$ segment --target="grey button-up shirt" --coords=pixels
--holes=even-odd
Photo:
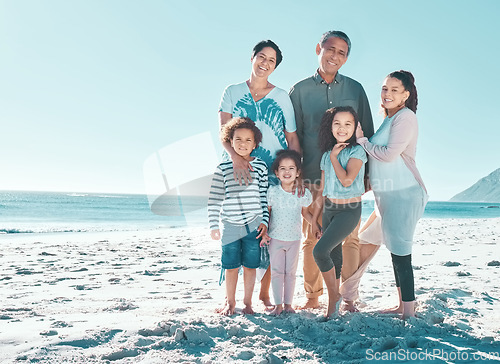
[[[316,74],[297,83],[290,89],[290,96],[294,109],[298,136],[303,153],[303,161],[302,176],[306,182],[319,183],[321,177],[320,162],[322,154],[319,149],[318,142],[318,132],[324,112],[329,108],[341,106],[352,106],[357,113],[365,136],[369,138],[374,134],[373,122],[369,103],[365,91],[360,83],[346,76],[337,73],[333,83],[327,84],[317,71]]]

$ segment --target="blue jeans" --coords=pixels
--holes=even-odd
[[[251,269],[255,269],[259,267],[261,258],[260,239],[256,239],[259,231],[255,230],[247,235],[228,244],[222,246],[222,251],[221,264],[223,269],[233,269],[238,268],[242,265],[247,268]]]

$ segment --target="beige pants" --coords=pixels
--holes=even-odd
[[[303,220],[303,233],[305,237],[303,244],[303,259],[304,287],[307,298],[316,298],[323,294],[323,281],[321,273],[313,257],[313,250],[318,240],[313,235],[311,225],[305,220]],[[344,240],[342,249],[343,251],[343,263],[341,273],[342,280],[346,280],[358,269],[359,261],[359,242],[358,233],[361,219],[351,234]],[[310,189],[314,201],[318,195],[318,185],[312,184],[306,184],[306,187]],[[321,226],[322,220],[322,212],[318,218],[318,222]],[[309,206],[309,210],[312,214],[312,206]]]

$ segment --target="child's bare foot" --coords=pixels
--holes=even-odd
[[[242,314],[246,314],[253,315],[255,313],[251,305],[245,305],[245,306],[242,311],[244,313]]]
[[[266,308],[274,308],[274,306],[271,301],[270,298],[271,297],[259,297],[260,300]]]
[[[273,309],[270,313],[270,315],[277,316],[281,314],[283,310],[283,306],[280,304],[279,304],[275,306],[274,311]]]
[[[338,313],[340,304],[342,300],[342,297],[339,293],[337,296],[333,297],[329,297],[327,312],[325,317],[328,318],[332,317],[334,314]]]
[[[272,305],[274,306],[266,306],[265,308],[265,312],[269,313],[273,311],[274,310],[276,306]]]
[[[228,305],[227,299],[226,297],[226,301],[225,301],[223,306],[215,309],[215,312],[220,314],[225,310]]]
[[[316,309],[320,307],[318,298],[317,297],[315,298],[308,298],[305,304],[301,306],[299,306],[296,308],[300,310],[309,309]]]
[[[344,304],[342,308],[344,311],[353,312],[359,312],[359,311],[356,306],[355,306],[353,301],[344,301]]]
[[[293,307],[289,304],[285,304],[284,307],[284,311],[287,313],[293,313],[293,314],[297,312],[292,308]]]
[[[220,314],[226,316],[232,316],[235,312],[235,305],[230,305],[232,304],[227,303],[225,307],[219,311]]]

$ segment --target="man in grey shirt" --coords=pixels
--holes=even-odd
[[[358,114],[364,134],[368,138],[372,136],[374,132],[372,116],[366,93],[360,83],[346,76],[339,74],[338,70],[347,62],[351,47],[351,43],[347,35],[340,31],[329,31],[324,34],[316,47],[316,54],[318,55],[319,67],[315,74],[295,84],[290,91],[290,97],[294,107],[297,129],[297,133],[303,153],[303,163],[302,176],[306,185],[313,194],[313,199],[316,198],[321,177],[320,162],[322,154],[319,149],[318,142],[318,130],[324,113],[327,109],[338,106],[352,106]],[[303,246],[304,256],[304,286],[308,302],[301,308],[315,308],[319,307],[318,297],[323,293],[323,280],[312,253],[317,241],[311,230],[311,226],[304,219],[303,230],[306,239]],[[342,248],[344,261],[342,269],[342,280],[348,279],[357,269],[359,264],[359,241],[358,236],[359,224],[345,240]],[[354,311],[355,307],[352,301],[346,301],[346,309]],[[321,214],[318,221],[321,225]],[[341,254],[340,250],[335,254]]]

